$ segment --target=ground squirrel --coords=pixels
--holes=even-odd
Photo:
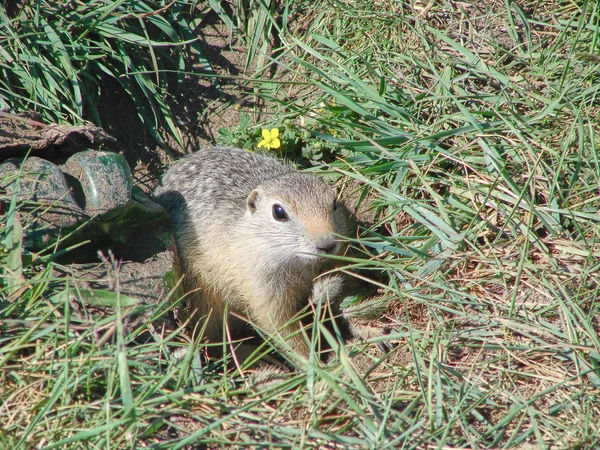
[[[341,293],[341,277],[334,275],[317,278],[325,269],[329,255],[339,254],[341,247],[339,236],[349,234],[353,226],[347,209],[337,202],[334,190],[318,177],[296,171],[289,165],[267,156],[227,147],[218,147],[201,150],[179,161],[168,170],[155,194],[158,200],[168,211],[173,228],[183,272],[185,289],[190,293],[190,307],[206,325],[204,336],[213,342],[222,339],[224,312],[226,308],[231,312],[247,317],[270,335],[278,331],[282,337],[299,330],[298,325],[289,325],[302,303],[326,300]],[[306,339],[300,332],[286,342],[303,357],[309,353]],[[227,319],[229,328],[238,332],[244,323],[230,315]]]

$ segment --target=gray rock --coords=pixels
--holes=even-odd
[[[23,209],[30,213],[36,220],[32,222],[32,228],[30,232],[43,230],[49,227],[70,227],[83,219],[83,212],[74,198],[72,190],[59,166],[40,158],[32,157],[21,163],[17,160],[8,160],[0,166],[0,186],[6,189],[9,195],[16,193],[19,199],[23,204]]]
[[[101,151],[90,150],[74,154],[62,167],[63,172],[79,182],[84,196],[81,201],[85,201],[84,209],[87,214],[91,216],[111,211],[128,204],[131,199],[133,183],[131,172],[126,160],[121,154]]]

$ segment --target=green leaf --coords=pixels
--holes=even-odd
[[[140,304],[140,300],[136,298],[112,291],[97,289],[76,289],[72,287],[50,297],[53,302],[65,302],[65,296],[72,296],[83,303],[92,306],[117,307],[118,301],[122,307],[136,306],[136,305]]]

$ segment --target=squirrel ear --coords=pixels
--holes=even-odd
[[[255,212],[257,208],[256,204],[259,194],[258,190],[255,189],[248,195],[247,200],[247,207],[250,212],[253,213]]]

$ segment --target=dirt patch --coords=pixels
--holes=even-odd
[[[251,87],[249,82],[244,80],[244,71],[246,51],[237,41],[233,39],[225,26],[214,21],[200,30],[202,52],[207,62],[197,59],[191,62],[193,71],[197,74],[187,76],[183,83],[181,91],[173,100],[173,112],[177,118],[182,129],[185,147],[181,153],[192,153],[202,146],[216,144],[219,128],[233,128],[239,124],[241,111],[259,114],[256,103],[251,100]]]
[[[167,239],[169,235],[168,231],[165,227],[152,234],[145,235],[143,239],[132,239],[126,250],[124,249],[117,250],[117,258],[111,252],[106,250],[98,254],[102,263],[84,264],[74,264],[69,266],[76,284],[80,287],[88,289],[94,288],[114,290],[118,286],[122,294],[129,295],[149,304],[156,304],[163,300],[167,292],[165,276],[173,267],[174,253]]]

